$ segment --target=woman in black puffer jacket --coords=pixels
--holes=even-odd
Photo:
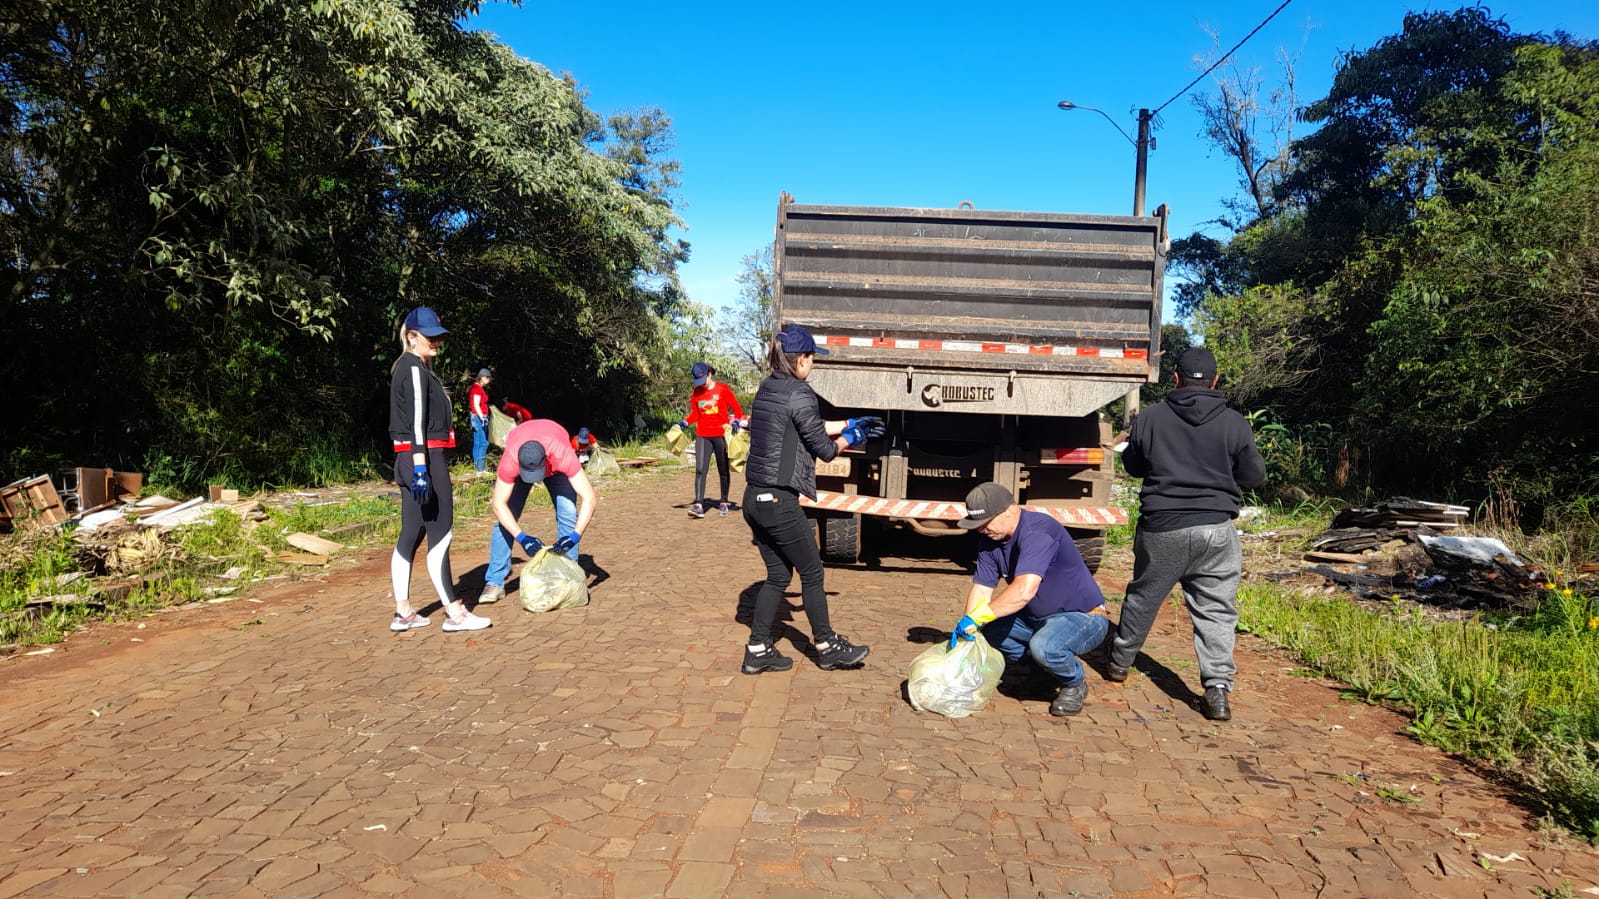
[[[763,380],[752,403],[750,417],[751,446],[746,467],[746,488],[742,508],[768,572],[756,598],[750,636],[741,670],[746,674],[788,670],[793,660],[779,653],[771,641],[771,630],[784,592],[797,568],[801,579],[804,610],[811,626],[819,665],[824,670],[860,665],[870,648],[854,645],[831,629],[823,581],[823,567],[813,528],[799,505],[799,496],[816,497],[814,460],[830,461],[842,450],[884,433],[881,419],[870,417],[840,421],[823,421],[815,393],[806,381],[817,353],[825,354],[805,328],[789,324],[773,337],[767,354],[768,377]]]

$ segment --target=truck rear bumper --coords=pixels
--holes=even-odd
[[[818,491],[815,501],[802,496],[799,503],[808,509],[845,514],[855,514],[918,520],[956,521],[965,516],[966,510],[964,503],[889,499],[885,498]],[[1127,510],[1113,507],[1069,507],[1024,505],[1023,508],[1046,513],[1064,525],[1081,528],[1104,528],[1128,523]]]

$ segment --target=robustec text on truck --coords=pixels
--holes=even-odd
[[[817,467],[818,497],[810,506],[824,554],[830,561],[854,561],[862,553],[862,520],[907,526],[927,535],[958,534],[965,494],[980,481],[993,480],[1009,488],[1022,504],[1051,514],[1070,528],[1091,567],[1098,566],[1106,527],[1127,522],[1125,511],[1111,506],[1111,428],[1100,408],[1157,376],[1162,288],[1167,241],[1165,207],[1142,217],[992,211],[799,205],[785,197],[779,206],[775,245],[774,317],[807,327],[830,355],[818,356],[810,378],[828,419],[870,414],[884,417],[888,433]]]

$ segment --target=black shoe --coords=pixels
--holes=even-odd
[[[828,642],[827,649],[818,648],[818,666],[824,670],[833,670],[838,668],[859,666],[870,652],[868,646],[855,646],[842,636],[834,634]]]
[[[1061,686],[1049,708],[1051,715],[1061,717],[1077,715],[1082,711],[1088,690],[1087,681],[1074,686]]]
[[[792,659],[779,653],[773,644],[767,644],[758,652],[746,649],[741,670],[744,674],[753,675],[768,671],[786,671],[792,667]]]
[[[1127,681],[1129,674],[1129,668],[1112,662],[1107,659],[1104,666],[1104,679],[1109,682],[1121,683]]]
[[[1229,703],[1229,690],[1220,686],[1213,686],[1206,689],[1201,704],[1201,710],[1207,719],[1215,721],[1227,721],[1231,718]]]

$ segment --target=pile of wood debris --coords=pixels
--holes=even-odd
[[[1344,509],[1335,516],[1329,529],[1311,538],[1303,560],[1311,565],[1302,573],[1319,577],[1366,600],[1408,600],[1436,607],[1472,610],[1487,609],[1528,610],[1536,606],[1549,581],[1543,573],[1527,563],[1496,538],[1439,534],[1440,530],[1452,531],[1464,525],[1469,508],[1397,497],[1370,507]]]

